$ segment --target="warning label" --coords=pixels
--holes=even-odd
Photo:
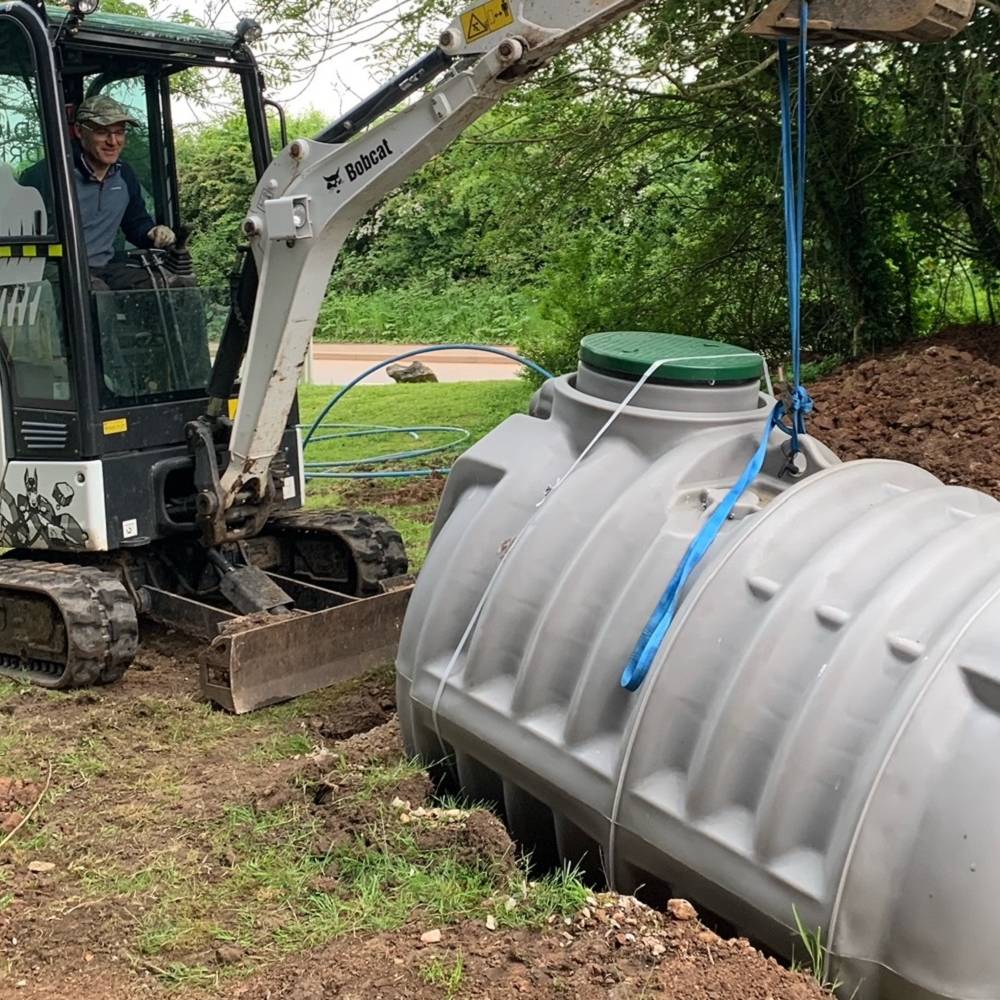
[[[509,0],[490,0],[461,14],[461,22],[466,41],[471,42],[511,24],[514,20]]]

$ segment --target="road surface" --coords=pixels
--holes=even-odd
[[[421,345],[395,344],[314,343],[313,347],[311,381],[319,385],[343,385],[371,366],[416,348]],[[409,359],[404,363],[419,359],[434,371],[439,381],[444,382],[498,380],[516,378],[522,366],[500,356],[484,352],[465,350],[435,352]],[[392,382],[383,369],[366,378],[364,384],[387,384]]]

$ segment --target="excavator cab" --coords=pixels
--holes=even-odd
[[[199,282],[184,244],[175,143],[178,117],[193,115],[190,95],[206,75],[230,77],[245,99],[247,178],[253,184],[271,158],[259,73],[249,50],[233,34],[97,13],[81,19],[64,8],[41,8],[18,2],[0,15],[0,289],[5,415],[13,440],[4,457],[16,479],[19,462],[41,463],[39,489],[47,494],[71,473],[54,469],[84,459],[101,461],[106,483],[136,483],[136,488],[105,490],[101,509],[68,508],[97,549],[114,548],[138,538],[156,539],[190,519],[183,509],[192,500],[179,472],[187,456],[185,426],[205,408],[212,352],[228,313],[229,289]],[[97,95],[112,97],[132,115],[121,157],[137,177],[149,217],[181,234],[181,245],[168,252],[130,247],[118,231],[114,259],[124,283],[105,282],[89,260],[74,173],[80,152],[71,128],[78,104]],[[299,461],[292,413],[285,448],[289,472],[298,487]],[[120,177],[108,175],[95,198],[114,197],[123,186]],[[216,271],[227,271],[236,255],[237,223],[227,258]],[[10,530],[0,541],[11,544]]]

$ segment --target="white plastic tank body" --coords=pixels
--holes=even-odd
[[[604,371],[590,364],[542,386],[528,415],[513,416],[466,453],[449,476],[428,555],[406,616],[397,665],[399,709],[408,748],[429,761],[448,761],[468,798],[495,802],[511,828],[541,858],[579,863],[623,892],[645,886],[686,897],[782,955],[793,954],[795,915],[808,927],[822,927],[844,995],[891,1000],[1000,999],[1000,588],[1000,503],[976,491],[944,484],[918,467],[890,461],[839,462],[820,445],[809,441],[809,468],[798,478],[783,477],[785,435],[773,432],[763,471],[685,588],[676,619],[638,692],[624,691],[619,678],[674,569],[714,503],[739,478],[763,431],[774,400],[760,393],[756,377],[645,386],[575,470],[552,490],[635,383],[636,365],[617,364],[632,353],[641,362],[692,353],[684,338],[642,341],[625,334],[598,341]]]

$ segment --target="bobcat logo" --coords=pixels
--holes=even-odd
[[[340,168],[337,168],[331,175],[324,177],[327,185],[327,190],[339,191],[342,184],[342,180],[340,176]]]

